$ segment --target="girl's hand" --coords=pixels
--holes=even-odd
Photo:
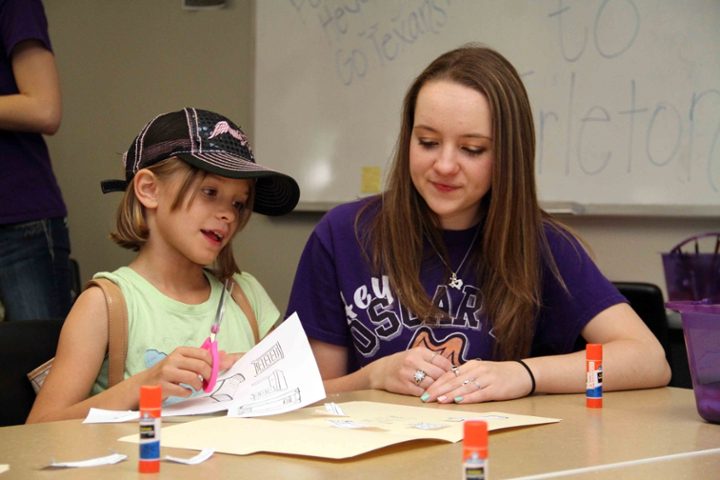
[[[209,351],[196,347],[178,347],[169,355],[146,371],[147,377],[142,380],[148,384],[161,384],[163,399],[170,396],[187,397],[194,393],[181,383],[199,391],[203,389],[203,378],[209,378],[211,374],[212,357]]]
[[[220,363],[219,370],[222,372],[232,367],[245,353],[228,353],[220,349],[219,353]]]
[[[452,363],[438,352],[434,352],[424,347],[417,347],[410,350],[400,352],[379,359],[364,368],[371,369],[370,376],[370,382],[371,388],[382,389],[395,393],[419,396],[437,380],[451,370]]]
[[[512,361],[496,362],[477,360],[472,360],[444,374],[429,386],[422,398],[426,402],[436,401],[440,403],[472,403],[513,399],[528,395],[532,387],[532,382],[526,370],[520,363]]]

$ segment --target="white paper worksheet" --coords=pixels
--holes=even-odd
[[[326,395],[320,374],[307,338],[296,313],[294,313],[241,358],[228,370],[219,376],[214,390],[167,407],[163,407],[162,416],[203,414],[226,410],[229,416],[250,417],[270,415],[292,411],[323,399]]]

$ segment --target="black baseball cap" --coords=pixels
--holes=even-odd
[[[300,192],[297,182],[290,176],[257,164],[246,136],[242,129],[226,117],[210,111],[193,108],[185,108],[178,111],[161,114],[146,124],[134,140],[129,149],[123,156],[125,167],[125,180],[106,180],[101,182],[102,192],[124,191],[138,170],[148,167],[170,157],[176,157],[201,170],[224,177],[239,179],[256,179],[255,196],[253,210],[258,213],[271,216],[283,215],[293,210],[299,201]]]

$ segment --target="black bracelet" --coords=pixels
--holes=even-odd
[[[536,387],[535,379],[533,374],[531,370],[527,364],[522,360],[515,360],[524,367],[528,373],[530,377],[532,386],[530,392],[526,395],[528,396],[532,395],[535,391]]]

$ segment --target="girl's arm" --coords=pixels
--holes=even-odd
[[[94,287],[86,290],[78,298],[67,318],[62,329],[55,359],[52,367],[37,397],[26,423],[86,417],[91,407],[118,410],[138,409],[140,385],[162,385],[163,398],[170,396],[189,396],[192,392],[179,384],[189,385],[198,390],[202,388],[202,378],[209,378],[211,370],[211,357],[208,351],[195,347],[178,347],[167,357],[152,367],[139,373],[96,395],[90,396],[92,387],[100,371],[106,353],[108,341],[108,320],[104,295],[100,288]]]
[[[28,423],[43,421],[82,417],[93,404],[84,404],[101,367],[108,343],[108,321],[103,292],[98,288],[89,288],[78,297],[63,325],[53,365],[35,401],[27,420]]]
[[[603,389],[607,391],[655,387],[667,385],[671,373],[662,347],[655,337],[629,305],[622,303],[605,309],[590,321],[582,331],[582,335],[588,343],[603,343]],[[531,381],[527,371],[517,362],[470,361],[460,367],[457,375],[445,375],[428,388],[426,401],[437,400],[444,403],[457,402],[468,403],[517,398],[528,394],[531,388]],[[536,384],[536,392],[547,393],[579,393],[585,391],[585,350],[568,354],[529,358],[524,360],[533,373]]]
[[[662,345],[628,304],[622,303],[608,308],[600,313],[590,321],[582,331],[583,338],[589,343],[603,344],[603,369],[606,373],[603,379],[603,389],[609,391],[666,386],[670,379],[671,373]],[[550,393],[581,392],[585,390],[585,350],[568,355],[553,357],[542,357],[525,360],[535,374],[539,392]]]

